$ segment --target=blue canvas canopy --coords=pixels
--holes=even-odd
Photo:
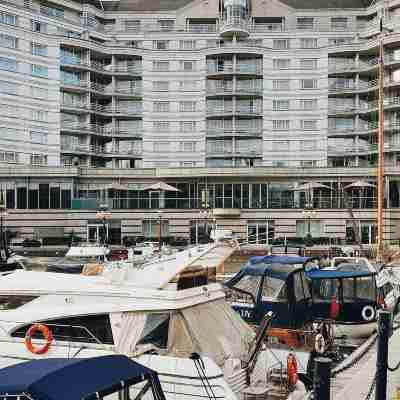
[[[249,259],[249,264],[257,264],[261,263],[268,264],[276,264],[293,265],[300,264],[302,265],[307,262],[316,259],[312,257],[291,256],[281,255],[268,255],[266,256],[254,256]]]
[[[0,370],[0,395],[20,395],[25,393],[35,400],[94,400],[146,380],[151,382],[155,391],[157,400],[165,400],[158,377],[156,372],[133,361],[123,355],[110,355],[101,357],[82,359],[62,359],[58,358],[34,360],[7,367]]]
[[[332,270],[324,269],[320,270],[318,269],[314,269],[306,272],[306,276],[311,279],[343,279],[348,278],[369,277],[375,275],[375,273],[367,270],[350,271],[346,270]]]

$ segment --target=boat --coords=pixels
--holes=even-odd
[[[110,354],[124,354],[146,366],[157,371],[167,399],[175,399],[178,393],[188,399],[209,396],[202,384],[206,380],[217,398],[233,399],[257,391],[265,394],[270,390],[267,379],[268,368],[285,365],[288,352],[274,353],[263,349],[255,358],[250,372],[249,366],[249,352],[255,341],[255,333],[231,308],[225,300],[225,294],[220,284],[215,282],[216,271],[221,263],[235,251],[234,247],[224,244],[211,244],[180,252],[165,260],[148,265],[144,268],[112,268],[97,276],[91,276],[25,271],[16,271],[0,279],[0,362],[15,363],[25,360],[58,357],[84,358]],[[299,373],[305,373],[308,359],[299,357]],[[297,382],[294,391],[304,392],[304,386]]]
[[[124,356],[118,355],[110,355],[85,359],[58,358],[33,360],[6,367],[0,370],[0,400],[13,398],[18,399],[44,400],[101,399],[105,397],[126,400],[130,399],[139,400],[143,397],[147,400],[166,400],[156,372],[137,363]]]

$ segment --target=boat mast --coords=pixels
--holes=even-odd
[[[378,102],[379,121],[378,130],[378,156],[377,179],[378,195],[377,204],[377,260],[382,261],[383,251],[383,241],[384,219],[384,106],[383,102],[384,96],[384,57],[383,40],[381,36],[379,43],[379,72],[378,81],[379,79]],[[381,21],[381,35],[382,33],[382,19]]]

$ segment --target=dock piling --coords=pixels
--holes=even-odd
[[[388,344],[391,326],[391,313],[388,311],[380,310],[378,314],[378,335],[377,350],[376,373],[376,377],[375,400],[386,400],[387,396],[387,380],[388,358]]]
[[[330,400],[330,389],[331,367],[331,363],[332,363],[331,359],[324,357],[319,357],[315,359],[314,379],[313,386],[314,396],[314,400]]]

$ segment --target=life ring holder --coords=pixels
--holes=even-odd
[[[316,335],[315,339],[315,343],[314,348],[315,346],[315,351],[319,354],[324,354],[325,352],[326,347],[326,343],[325,339],[323,335],[319,333],[319,334]]]
[[[43,324],[38,323],[31,326],[26,333],[25,338],[25,346],[31,353],[39,355],[47,353],[50,348],[53,341],[53,336],[51,330],[47,326]],[[45,344],[39,347],[34,346],[32,342],[32,338],[38,331],[43,335],[45,340],[46,340]]]
[[[287,372],[288,386],[291,387],[295,386],[298,380],[298,367],[296,358],[293,353],[289,353],[287,357]]]
[[[361,314],[363,319],[368,322],[370,322],[374,320],[375,318],[375,309],[370,305],[366,305],[368,306],[363,307]]]

